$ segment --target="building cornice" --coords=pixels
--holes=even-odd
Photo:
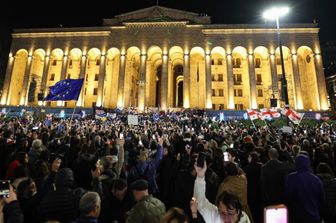
[[[188,21],[167,21],[163,22],[124,22],[123,24],[128,28],[132,28],[137,27],[135,28],[150,27],[168,27],[172,26],[179,27],[184,27],[190,22]]]
[[[264,28],[262,29],[257,28],[255,29],[241,29],[237,28],[225,29],[219,29],[221,28],[214,29],[204,28],[206,29],[202,29],[202,33],[209,35],[216,34],[258,34],[277,33],[277,29]],[[279,30],[282,33],[312,33],[316,34],[320,31],[319,30],[318,28],[283,28]]]
[[[110,31],[92,31],[72,32],[35,32],[31,31],[33,32],[28,32],[14,33],[12,34],[13,38],[37,38],[56,37],[91,37],[100,36],[98,37],[104,36],[108,36],[110,35]]]

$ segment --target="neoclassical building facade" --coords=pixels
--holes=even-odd
[[[124,107],[138,107],[141,111],[147,107],[160,107],[164,109],[173,107],[219,109],[253,109],[270,107],[270,98],[281,98],[281,63],[279,49],[277,42],[277,31],[274,24],[241,24],[237,25],[211,24],[210,16],[201,16],[195,13],[157,6],[118,15],[111,19],[104,19],[102,27],[72,28],[27,29],[14,30],[12,42],[1,99],[2,105],[37,105],[43,103],[47,106],[83,107],[102,106],[109,108]],[[328,110],[327,94],[318,34],[319,30],[316,24],[286,24],[281,27],[281,36],[286,78],[288,83],[289,104],[293,108],[301,110]],[[38,95],[46,95],[50,86],[65,78],[84,78],[84,84],[78,101],[56,102],[45,102],[39,101]],[[283,106],[282,102],[278,99],[278,106]],[[33,90],[32,82],[36,83]]]

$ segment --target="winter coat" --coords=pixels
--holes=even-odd
[[[310,162],[308,156],[303,155],[299,155],[296,160],[296,172],[289,174],[285,186],[285,199],[289,212],[290,222],[301,222],[318,221],[321,219],[320,212],[323,208],[325,200],[325,196],[322,183],[318,177],[311,173],[310,168]]]

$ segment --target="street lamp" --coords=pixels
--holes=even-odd
[[[282,73],[282,79],[281,83],[282,87],[282,100],[284,101],[285,105],[285,107],[289,107],[288,93],[287,86],[287,82],[285,72],[284,62],[283,55],[282,45],[280,35],[280,33],[279,18],[286,15],[289,11],[289,8],[287,7],[273,7],[263,13],[263,16],[265,19],[274,20],[276,21],[277,31],[277,37],[278,45],[280,50],[280,54]]]

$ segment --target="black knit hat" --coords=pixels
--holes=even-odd
[[[139,179],[135,181],[130,185],[130,189],[133,190],[139,191],[143,191],[148,189],[148,182],[146,180],[142,179]]]

